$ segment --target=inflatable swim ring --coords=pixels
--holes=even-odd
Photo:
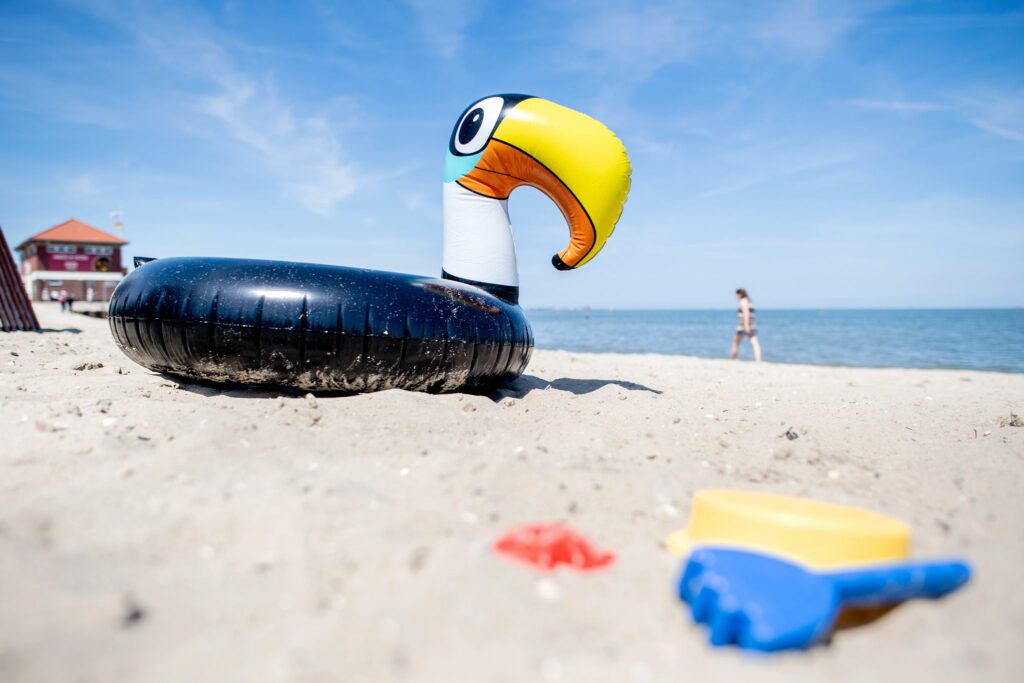
[[[559,270],[575,269],[594,258],[614,230],[629,191],[630,165],[624,146],[604,125],[582,114],[540,98],[518,95],[497,95],[475,102],[459,117],[449,141],[443,186],[444,238],[442,277],[435,278],[316,264],[216,258],[161,258],[140,265],[119,284],[109,305],[109,324],[117,344],[133,361],[158,372],[215,382],[283,385],[308,390],[372,391],[395,388],[436,392],[493,387],[519,376],[526,368],[534,344],[531,329],[518,303],[519,283],[507,201],[512,190],[525,184],[539,189],[554,201],[568,221],[570,244],[551,258]]]

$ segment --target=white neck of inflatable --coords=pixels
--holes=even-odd
[[[494,199],[473,192],[454,182],[445,182],[443,186],[444,242],[443,253],[443,267],[445,275],[474,284],[495,285],[501,288],[519,288],[515,245],[507,209],[507,200]]]

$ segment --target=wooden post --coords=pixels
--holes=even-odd
[[[39,323],[21,279],[12,254],[5,239],[2,228],[0,228],[0,330],[7,331],[40,331]]]

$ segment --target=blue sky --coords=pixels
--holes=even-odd
[[[617,231],[599,257],[578,272],[556,273],[548,259],[568,241],[558,209],[535,190],[518,189],[511,199],[525,306],[730,307],[734,288],[744,286],[763,307],[1024,306],[1024,3],[918,2],[515,2],[412,0],[404,2],[57,2],[0,2],[0,221],[12,243],[72,216],[110,230],[112,209],[123,208],[130,254],[246,256],[311,261],[426,274],[439,273],[441,250],[441,173],[448,134],[462,108],[483,95],[513,91],[543,96],[601,119],[623,139],[633,159],[633,190]]]

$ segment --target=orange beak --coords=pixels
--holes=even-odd
[[[505,200],[515,188],[525,185],[536,188],[546,195],[557,205],[568,224],[570,231],[570,244],[557,256],[566,269],[574,268],[594,250],[597,239],[595,227],[588,213],[573,192],[548,168],[528,153],[496,137],[486,147],[480,160],[470,171],[456,182],[471,191],[491,198]]]

